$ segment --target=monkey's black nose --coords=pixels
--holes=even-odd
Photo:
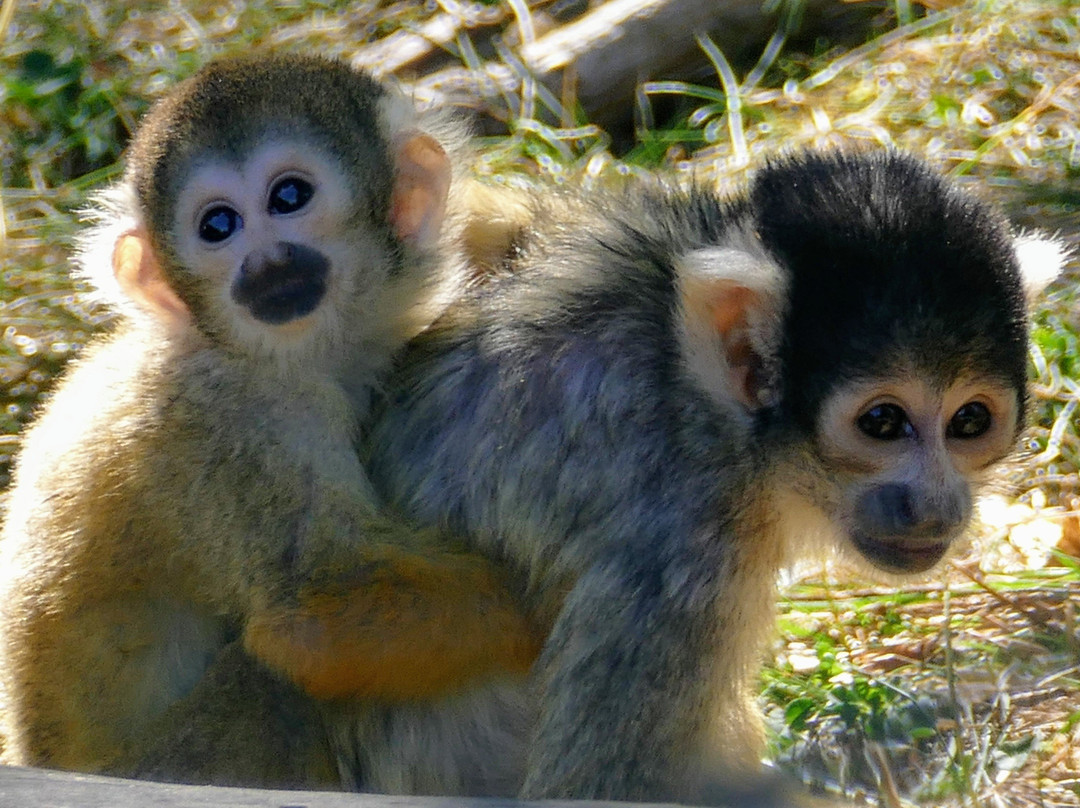
[[[904,483],[885,483],[868,489],[858,500],[859,528],[873,534],[922,539],[948,537],[962,526],[966,520],[965,500],[954,494],[940,492],[932,498]]]
[[[326,281],[329,270],[329,261],[319,250],[300,244],[279,241],[268,251],[254,251],[245,257],[238,276],[232,286],[231,295],[234,301],[246,307],[256,319],[267,324],[280,325],[310,314],[318,307],[326,293]]]

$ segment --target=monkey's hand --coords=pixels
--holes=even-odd
[[[386,550],[373,561],[327,582],[305,584],[294,606],[274,605],[249,616],[243,640],[247,650],[272,668],[284,674],[312,696],[319,699],[361,698],[395,702],[427,699],[454,692],[481,679],[502,673],[522,674],[528,671],[539,652],[540,642],[526,616],[513,599],[500,570],[485,559],[469,553]]]

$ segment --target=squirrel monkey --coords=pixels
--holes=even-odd
[[[796,154],[761,167],[743,194],[725,199],[703,190],[629,189],[622,193],[554,191],[534,199],[506,259],[510,270],[459,302],[410,344],[370,432],[368,469],[379,492],[418,522],[459,535],[515,572],[522,603],[555,616],[535,671],[536,726],[530,734],[522,798],[721,802],[743,775],[756,771],[765,739],[753,699],[756,674],[773,619],[774,585],[782,563],[830,547],[887,576],[921,574],[934,567],[966,529],[980,481],[1013,448],[1026,406],[1027,295],[1059,272],[1064,250],[1051,240],[1015,236],[1000,216],[913,158],[895,152]]]
[[[321,784],[337,777],[326,757],[320,705],[340,700],[390,704],[432,699],[502,675],[527,672],[539,646],[499,564],[385,514],[355,451],[357,431],[396,351],[432,321],[460,291],[468,275],[457,245],[461,226],[446,208],[464,138],[450,121],[420,116],[408,101],[341,63],[308,56],[267,55],[217,61],[168,93],[144,118],[132,140],[122,181],[108,192],[80,257],[83,270],[123,313],[114,333],[86,348],[24,438],[0,547],[0,675],[8,762],[93,772],[131,773],[197,689],[201,705],[245,698],[228,671],[254,677],[250,726],[258,726],[260,703],[278,712],[282,746],[253,751],[248,771],[237,748],[221,754],[241,761],[219,777],[210,767],[196,776],[252,784]],[[222,659],[220,697],[208,671]],[[226,721],[196,708],[192,721]],[[186,771],[165,769],[160,775],[185,780]],[[285,619],[303,602],[304,620]]]

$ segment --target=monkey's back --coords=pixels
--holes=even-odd
[[[66,566],[77,566],[80,553],[110,553],[109,542],[131,528],[135,491],[140,487],[137,477],[156,447],[157,418],[154,409],[170,396],[162,383],[161,356],[145,351],[132,331],[88,346],[84,355],[72,365],[24,435],[16,466],[2,548],[8,562],[4,567],[7,585],[25,573],[27,577],[51,570],[59,577],[38,583],[53,587]],[[129,547],[140,552],[126,560],[134,566],[147,556],[143,548]]]
[[[560,579],[608,552],[654,552],[638,545],[644,535],[686,535],[728,477],[735,480],[748,459],[738,448],[742,437],[695,386],[685,381],[674,324],[678,304],[675,261],[690,250],[726,240],[740,221],[741,210],[706,194],[640,190],[583,197],[569,192],[534,199],[528,226],[512,249],[512,271],[479,288],[411,344],[392,383],[370,441],[372,478],[387,497],[421,522],[439,524],[517,559],[533,575]]]
[[[727,763],[751,768],[762,731],[750,706],[748,658],[756,656],[771,617],[769,597],[782,551],[777,541],[745,541],[735,525],[748,483],[759,468],[747,419],[738,419],[695,381],[686,363],[683,321],[683,260],[704,249],[725,249],[740,238],[743,208],[704,193],[637,189],[611,194],[554,196],[534,201],[530,222],[511,252],[510,273],[480,288],[409,345],[371,435],[369,473],[386,498],[421,523],[446,527],[511,565],[527,583],[525,598],[552,626],[534,675],[541,689],[541,716],[523,794],[536,797],[649,798],[689,796],[729,742],[716,729],[724,724],[747,742],[723,756]],[[716,654],[722,638],[749,651],[744,655]]]
[[[160,448],[157,406],[169,398],[160,364],[164,358],[145,350],[131,331],[90,346],[65,376],[25,436],[17,463],[0,550],[3,555],[0,607],[6,760],[84,766],[86,761],[58,752],[70,726],[63,716],[70,711],[93,709],[95,690],[63,693],[60,686],[71,668],[84,671],[91,682],[97,654],[106,652],[98,629],[84,632],[83,613],[92,613],[101,628],[113,630],[115,645],[136,650],[141,641],[138,631],[125,631],[124,615],[129,599],[145,597],[144,587],[156,585],[151,570],[157,563],[176,564],[168,548],[175,545],[169,520],[152,518],[146,492]],[[211,622],[196,619],[177,629],[193,638],[218,632]],[[156,597],[169,598],[163,590]]]

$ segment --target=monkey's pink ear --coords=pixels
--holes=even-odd
[[[440,144],[431,136],[424,134],[413,134],[399,143],[395,157],[395,178],[391,201],[390,222],[397,236],[403,240],[421,246],[428,246],[436,240],[444,218],[451,179],[450,161]]]
[[[746,410],[755,410],[771,403],[776,394],[775,357],[779,342],[784,290],[783,274],[767,257],[736,248],[714,247],[694,251],[681,257],[677,264],[680,304],[681,344],[685,366],[704,388],[719,400],[733,403]]]
[[[173,326],[186,325],[190,320],[190,313],[187,307],[171,287],[144,233],[139,230],[121,235],[117,240],[113,252],[113,270],[120,288],[133,300],[156,317]]]

